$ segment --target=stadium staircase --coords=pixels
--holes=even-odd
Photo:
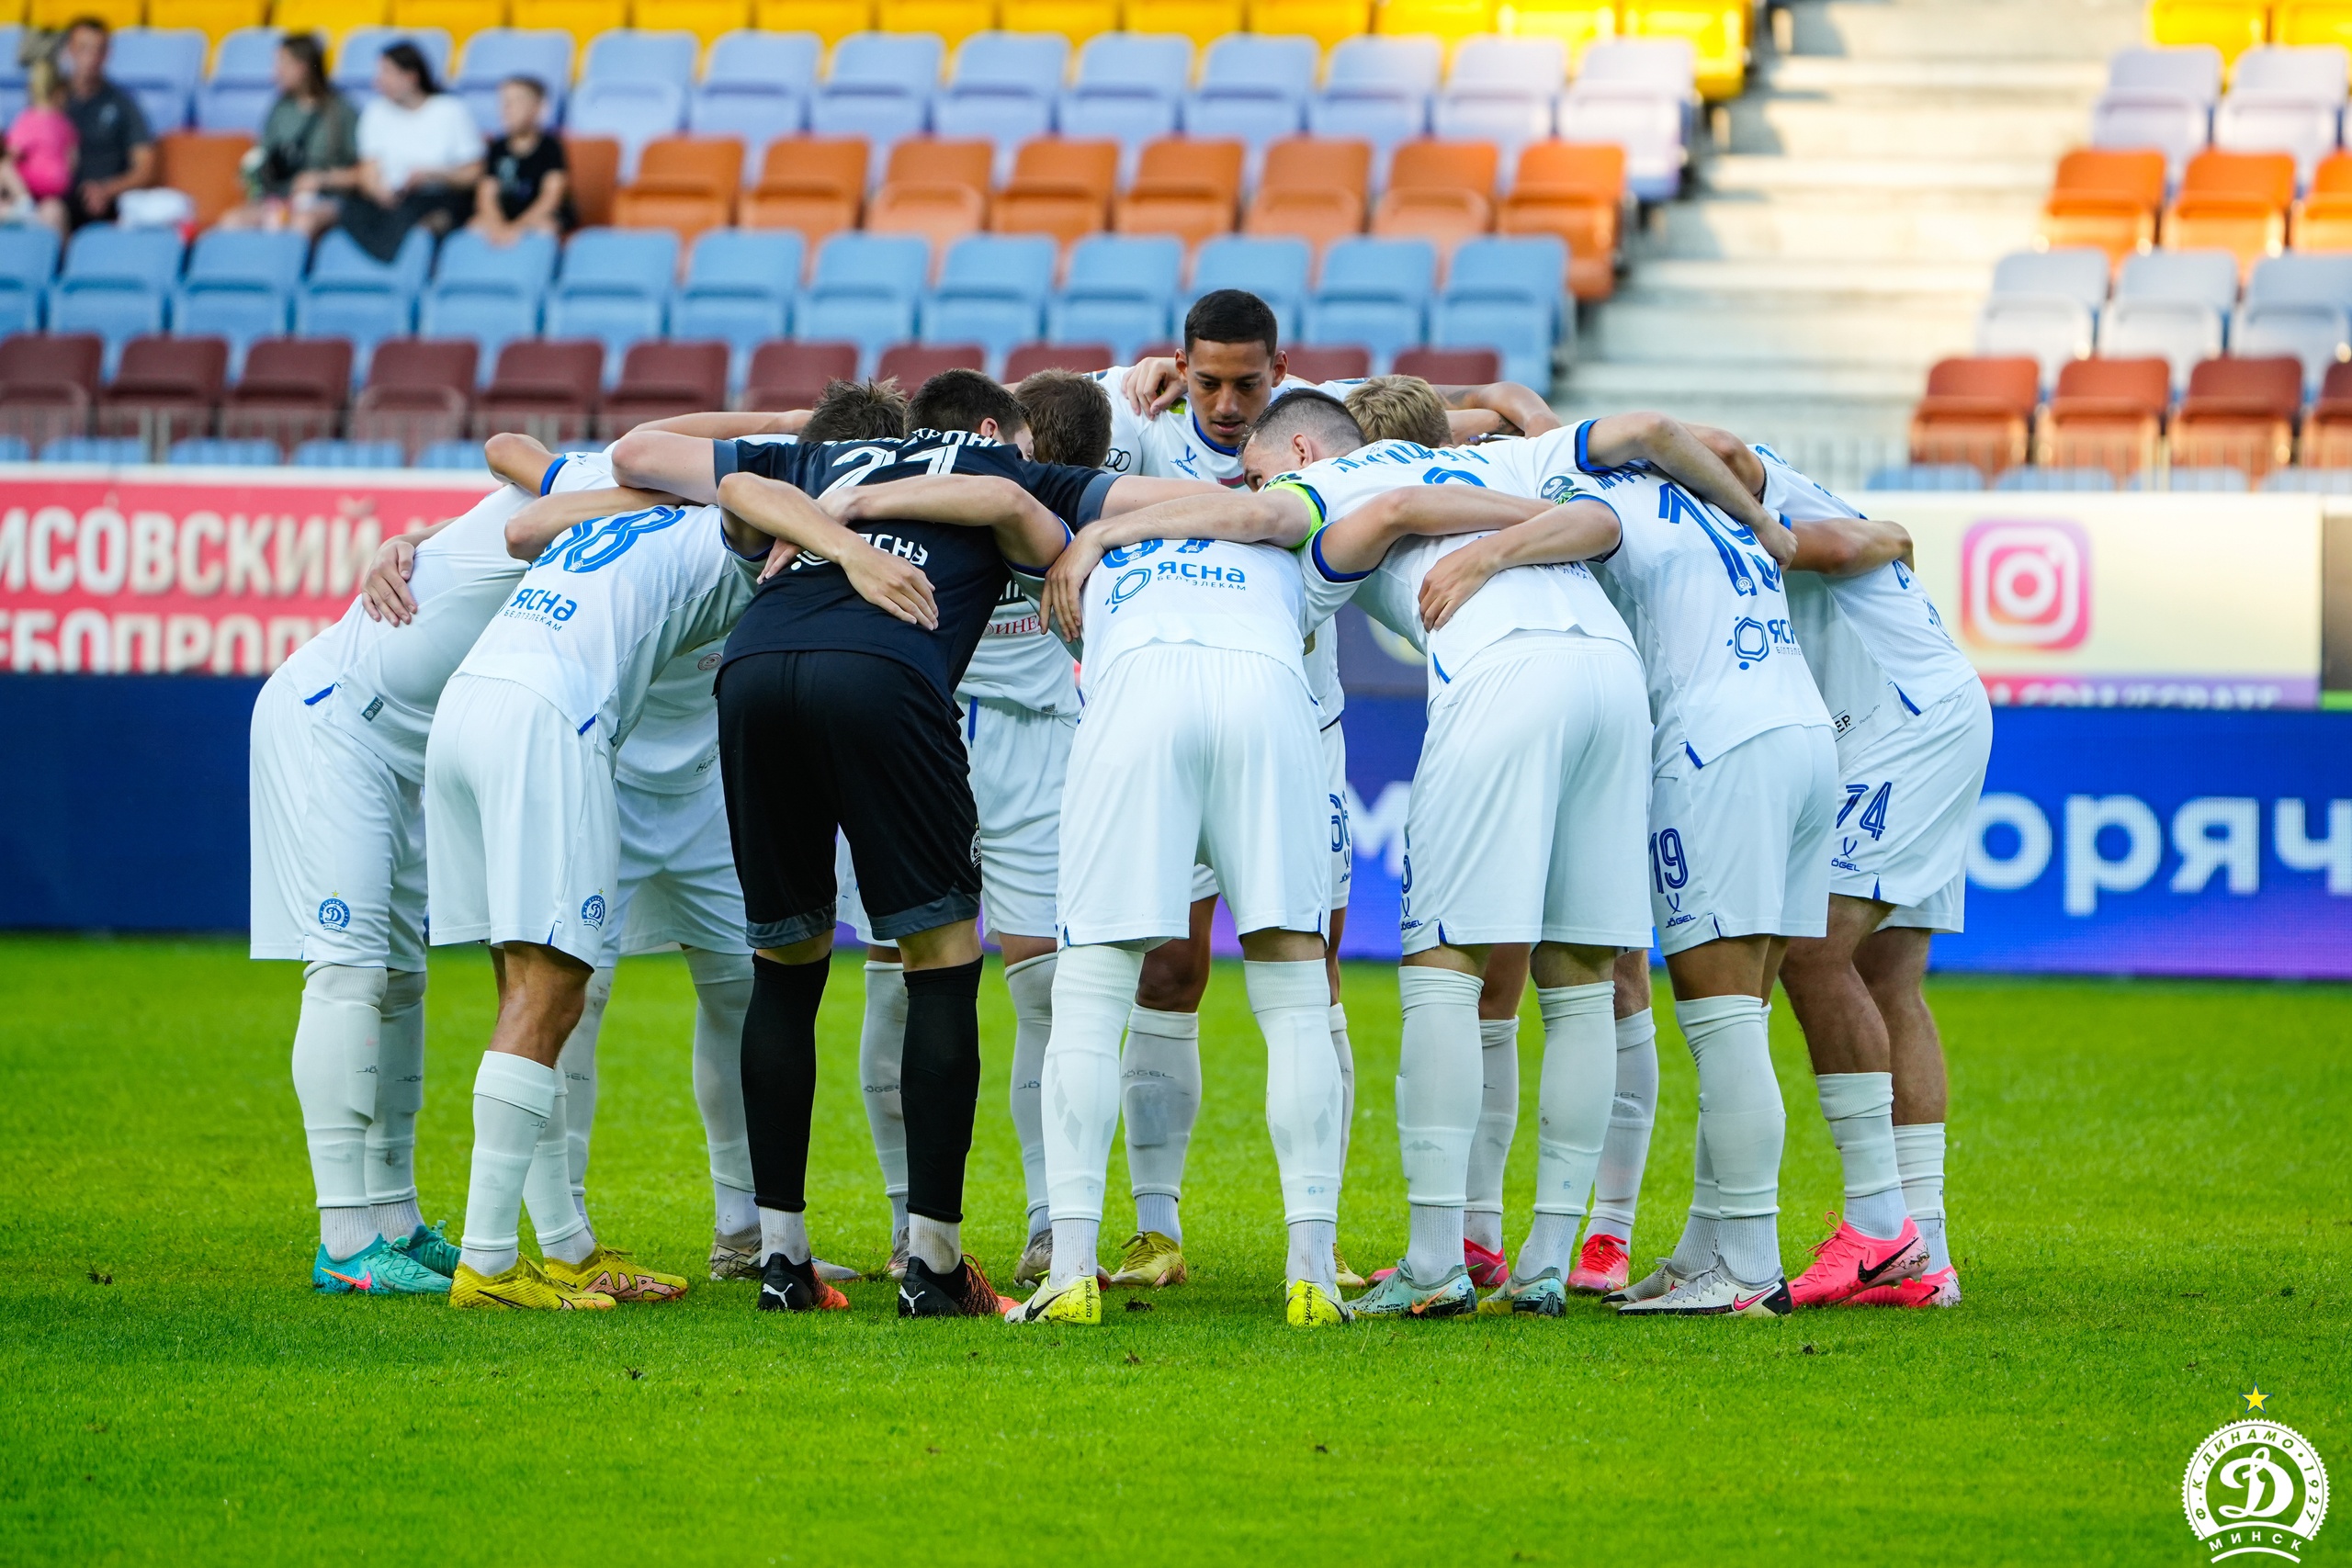
[[[1893,4],[1802,0],[1759,33],[1748,92],[1714,112],[1688,199],[1657,208],[1629,244],[1630,273],[1611,300],[1589,312],[1558,404],[1574,414],[1651,406],[1770,441],[1826,481],[1851,485],[1880,464],[1904,460],[1905,423],[1928,367],[1943,355],[1972,353],[1974,320],[1997,256],[2030,247],[2057,156],[2080,142],[2111,51],[2139,40],[2142,6],[2080,0],[1905,0]]]

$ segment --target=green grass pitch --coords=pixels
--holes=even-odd
[[[2248,985],[1941,980],[1932,988],[1955,1069],[1950,1210],[1967,1303],[1935,1314],[1833,1309],[1784,1321],[1621,1324],[1590,1306],[1562,1322],[1473,1320],[1295,1334],[1281,1324],[1279,1192],[1261,1114],[1262,1055],[1236,969],[1220,967],[1204,1029],[1207,1090],[1185,1209],[1193,1280],[1091,1332],[896,1321],[888,1285],[852,1286],[854,1312],[820,1319],[755,1316],[750,1286],[705,1280],[709,1196],[688,1074],[691,987],[674,956],[626,963],[606,1021],[591,1198],[602,1234],[697,1280],[684,1302],[587,1317],[459,1314],[423,1300],[316,1299],[306,1286],[314,1225],[287,1057],[299,984],[293,966],[249,964],[232,943],[0,941],[0,1561],[628,1561],[640,1563],[1101,1561],[1775,1562],[2189,1563],[2202,1557],[2180,1515],[2179,1478],[2193,1448],[2257,1385],[2352,1485],[2352,990]],[[878,1268],[888,1224],[854,1082],[859,972],[842,962],[826,997],[810,1221],[821,1253]],[[1361,1084],[1341,1247],[1365,1269],[1401,1248],[1404,1219],[1390,1100],[1398,1024],[1393,973],[1356,964],[1346,980]],[[419,1165],[428,1216],[459,1213],[471,1125],[468,1090],[492,1001],[487,961],[469,952],[435,959]],[[1020,1170],[1003,1101],[1011,1008],[993,968],[982,992],[989,1068],[971,1174],[969,1244],[1002,1274],[1020,1244]],[[1774,1043],[1791,1117],[1781,1235],[1792,1273],[1838,1193],[1836,1165],[1786,1007]],[[1662,1010],[1663,1100],[1635,1256],[1669,1247],[1687,1198],[1693,1075]],[[1521,1122],[1507,1233],[1523,1235],[1533,1136]],[[2312,1554],[2352,1564],[2352,1504]],[[1522,1045],[1530,1103],[1540,1040],[1529,1026]]]

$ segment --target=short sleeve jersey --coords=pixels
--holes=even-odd
[[[1088,579],[1084,596],[1085,681],[1097,680],[1125,655],[1151,644],[1186,644],[1261,653],[1281,663],[1307,683],[1303,660],[1305,599],[1298,559],[1295,552],[1269,545],[1248,545],[1206,539],[1145,540],[1108,552]]]
[[[867,652],[905,663],[925,677],[945,703],[951,700],[1009,582],[1008,568],[989,528],[912,521],[857,525],[871,544],[915,564],[930,581],[938,609],[938,627],[933,631],[897,619],[860,597],[838,565],[805,551],[785,570],[764,582],[725,648],[726,663],[754,653],[826,649]],[[715,442],[718,477],[739,470],[786,482],[814,497],[848,486],[933,474],[994,475],[1020,484],[1070,528],[1096,517],[1114,476],[1094,468],[1032,463],[1012,448],[968,433],[923,430],[904,438],[818,444]]]
[[[713,681],[723,654],[723,637],[677,651],[656,673],[647,691],[639,721],[615,757],[616,778],[633,788],[659,795],[684,795],[718,779],[718,728]]]

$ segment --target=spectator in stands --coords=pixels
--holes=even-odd
[[[385,48],[375,72],[378,96],[359,113],[356,136],[359,163],[352,168],[320,173],[318,188],[341,196],[334,221],[372,255],[390,262],[411,229],[422,225],[442,233],[469,219],[483,157],[482,140],[462,101],[439,90],[427,60],[404,39]]]
[[[334,218],[334,203],[323,194],[322,176],[329,172],[352,169],[357,162],[356,111],[329,83],[318,38],[310,33],[288,33],[281,39],[273,66],[279,95],[264,120],[259,144],[247,153],[242,165],[249,201],[220,220],[227,227],[280,229],[292,222],[312,233]]]
[[[574,225],[565,151],[560,139],[546,134],[542,125],[547,97],[545,86],[534,77],[515,74],[501,83],[498,101],[504,133],[490,141],[476,195],[472,226],[493,244],[507,245],[527,231],[542,231],[560,238]]]
[[[11,220],[42,222],[62,234],[68,226],[67,199],[73,188],[78,138],[65,109],[66,89],[53,61],[44,56],[28,66],[28,103],[6,130],[6,158],[0,160],[0,197]]]
[[[61,50],[68,83],[63,110],[77,134],[74,186],[68,201],[68,216],[74,226],[114,218],[118,197],[127,191],[148,188],[156,183],[157,159],[153,134],[134,96],[105,75],[110,39],[107,23],[94,17],[81,17],[69,23]]]

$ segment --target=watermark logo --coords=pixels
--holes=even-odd
[[[2088,536],[2075,523],[1982,522],[1972,526],[1962,538],[1962,626],[1969,637],[1987,646],[2055,650],[2075,648],[2086,639],[2090,627]]]
[[[2212,1562],[2252,1553],[2299,1562],[2324,1520],[2329,1483],[2323,1461],[2300,1432],[2265,1417],[2226,1423],[2200,1444],[2188,1464],[2182,1486],[2183,1506],[2189,1524]],[[2244,1396],[2251,1409],[2258,1411],[2268,1396],[2257,1390]]]

